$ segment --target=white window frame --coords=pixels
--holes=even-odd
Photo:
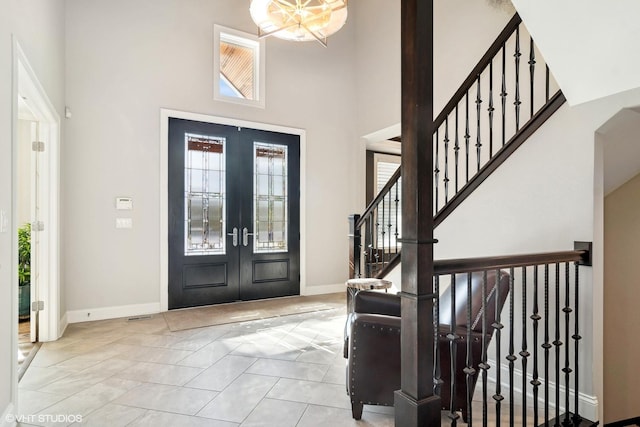
[[[396,164],[401,168],[401,156],[391,154],[379,153],[374,153],[373,170],[374,197],[378,195],[378,194],[382,188],[378,188],[378,163],[382,162],[390,164]],[[395,221],[401,220],[397,224],[398,228],[401,229],[401,224],[402,212],[401,207],[398,212],[398,216]],[[376,230],[377,238],[377,244],[381,246],[381,237],[380,230]],[[402,245],[400,241],[396,241],[395,235],[393,238],[394,243],[400,248]],[[390,251],[390,247],[386,249]]]
[[[265,59],[266,45],[264,39],[260,39],[255,35],[229,28],[214,23],[213,75],[214,97],[215,100],[261,108],[265,108],[265,90],[266,74]],[[247,99],[222,95],[220,91],[220,41],[225,41],[231,43],[240,45],[252,49],[254,53],[254,93],[255,99]]]

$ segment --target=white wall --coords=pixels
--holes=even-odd
[[[9,227],[10,231],[0,232],[0,415],[16,399],[12,392],[15,382],[14,349],[11,338],[17,335],[16,321],[13,317],[14,309],[17,305],[17,279],[11,256],[13,229],[17,222],[13,215],[12,188],[14,181],[12,166],[12,108],[17,106],[17,100],[12,100],[12,35],[16,36],[44,88],[58,111],[63,111],[64,77],[64,12],[62,0],[0,0],[0,91],[0,210],[8,214]]]
[[[291,43],[272,38],[266,40],[266,109],[260,109],[213,101],[213,23],[252,33],[257,31],[248,14],[247,3],[234,0],[149,0],[131,1],[67,0],[67,101],[74,114],[68,122],[68,137],[62,155],[65,167],[62,173],[63,203],[67,208],[63,220],[64,229],[63,268],[67,285],[69,310],[159,302],[159,175],[160,107],[305,129],[307,140],[306,182],[301,185],[306,194],[307,230],[306,240],[307,266],[306,283],[308,288],[343,283],[348,276],[346,235],[348,231],[347,216],[355,208],[350,183],[355,181],[355,97],[352,17],[340,32],[330,38],[326,49],[315,43]],[[115,196],[132,196],[134,203],[132,230],[115,230]]]
[[[18,141],[17,162],[18,169],[17,172],[17,209],[16,220],[18,225],[20,226],[31,221],[31,157],[32,153],[31,146],[32,139],[31,134],[31,128],[32,122],[27,120],[18,119],[17,136]]]
[[[604,220],[605,258],[604,262],[605,298],[604,373],[606,423],[632,418],[638,415],[638,397],[640,393],[640,376],[629,374],[636,371],[637,356],[640,352],[640,341],[628,338],[637,334],[637,329],[640,324],[640,312],[638,308],[640,297],[638,293],[640,266],[636,263],[640,247],[640,175],[638,175],[605,197]]]
[[[401,54],[400,49],[400,0],[362,0],[353,2],[354,13],[357,26],[356,43],[358,101],[358,135],[363,136],[399,123],[400,117]],[[437,115],[512,16],[508,9],[491,7],[486,1],[449,0],[434,2],[434,55],[435,59],[434,82],[434,115]]]

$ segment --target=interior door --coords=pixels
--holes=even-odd
[[[169,213],[169,309],[236,301],[299,294],[299,136],[179,119],[169,119]]]

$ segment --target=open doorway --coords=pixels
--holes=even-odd
[[[35,345],[38,341],[37,319],[32,319],[31,312],[32,291],[37,296],[38,273],[37,264],[37,251],[31,251],[39,246],[31,241],[36,236],[32,231],[32,219],[37,216],[37,167],[38,157],[32,146],[32,141],[38,141],[38,121],[23,97],[18,95],[18,118],[16,132],[17,139],[16,150],[17,161],[16,175],[17,179],[16,206],[16,219],[18,226],[18,352],[18,363],[20,368],[27,362]]]
[[[16,365],[22,361],[19,374],[23,372],[29,359],[27,354],[31,343],[55,340],[60,336],[59,277],[59,164],[60,118],[37,78],[18,42],[14,38],[13,87],[14,110],[13,119],[13,198],[12,227],[18,252],[14,259],[19,261],[17,290],[15,298],[23,300],[17,304],[18,332],[13,336],[21,337],[14,342],[17,357]]]

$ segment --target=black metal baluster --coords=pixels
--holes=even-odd
[[[439,349],[439,297],[438,301],[434,302],[433,310],[434,312],[433,320],[434,324],[434,359],[435,363],[434,368],[434,394],[441,396],[441,390],[443,382],[441,378],[441,361]],[[434,294],[439,296],[440,282],[440,275],[434,275]]]
[[[373,212],[371,212],[367,221],[367,236],[365,240],[367,247],[368,252],[365,272],[365,277],[373,277],[373,264],[374,260],[373,255],[373,226],[374,228],[373,219]]]
[[[489,158],[493,157],[493,118],[495,107],[494,109],[493,92],[493,59],[491,59],[489,70],[489,104],[488,108],[489,124]]]
[[[569,360],[570,356],[569,354],[570,326],[570,314],[572,310],[570,306],[570,267],[568,261],[565,265],[565,307],[562,309],[565,314],[565,366],[563,370],[565,377],[565,418],[563,421],[563,425],[567,426],[571,426],[572,424],[569,413],[570,403],[570,374],[572,371]]]
[[[378,252],[380,261],[380,265],[378,269],[378,272],[384,268],[385,258],[385,236],[386,232],[385,227],[386,227],[385,220],[385,198],[383,197],[381,201],[381,210],[379,206],[378,211],[382,210],[382,217],[380,227],[381,247],[382,248],[378,247]]]
[[[555,426],[559,426],[560,414],[560,348],[562,345],[562,341],[560,341],[560,264],[556,263],[556,267],[555,306],[556,308],[555,313],[556,317],[555,328],[555,339],[553,343],[555,347],[555,374],[556,393],[555,391],[556,409]]]
[[[539,414],[538,401],[539,387],[541,383],[539,380],[538,363],[538,322],[540,321],[538,301],[538,266],[534,266],[533,313],[531,317],[533,321],[533,378],[531,382],[533,389],[534,417],[534,426],[539,426]]]
[[[457,342],[460,338],[456,333],[456,279],[455,274],[452,274],[450,279],[451,303],[450,311],[451,320],[450,331],[446,338],[449,340],[450,358],[450,410],[448,416],[451,420],[451,426],[455,427],[460,416],[458,414],[455,407],[456,385],[455,379],[457,355]]]
[[[534,38],[530,37],[530,54],[529,58],[530,80],[530,117],[533,117],[534,111],[534,82],[535,66],[536,62],[535,57],[535,51],[533,39]]]
[[[482,334],[482,351],[481,362],[478,367],[482,370],[482,391],[483,397],[482,401],[483,415],[483,426],[487,426],[488,422],[488,371],[490,367],[487,360],[487,343],[486,339],[487,335],[486,313],[487,295],[487,271],[484,270],[482,282],[482,304],[481,308]]]
[[[520,37],[519,26],[516,30],[515,53],[514,52],[515,64],[515,99],[514,103],[515,109],[516,131],[520,130],[520,108],[521,102],[520,98],[519,77],[519,70],[521,53],[520,48]]]
[[[391,230],[392,226],[392,198],[391,189],[389,189],[388,194],[388,217],[387,234],[388,244],[387,249],[388,255],[386,253],[385,264],[388,264],[392,250],[391,251],[392,243],[392,235]],[[396,220],[397,223],[397,217]]]
[[[470,141],[469,118],[469,95],[468,90],[465,97],[465,106],[466,104],[465,113],[465,133],[464,137],[465,139],[466,161],[466,179],[465,183],[469,181],[469,153]]]
[[[458,109],[458,105],[456,105],[455,112],[455,129],[456,127],[455,136],[454,154],[455,158],[455,191],[457,194],[459,187],[459,152],[460,148],[459,139],[459,130]]]
[[[400,221],[398,221],[399,217],[399,201],[400,203],[399,194],[399,181],[400,183],[399,179],[395,184],[394,186],[395,190],[395,216],[396,220],[395,227],[395,252],[397,255],[398,251],[398,244],[399,234],[398,225]]]
[[[507,88],[506,83],[506,44],[503,44],[502,53],[502,82],[501,95],[502,115],[502,146],[506,145],[506,99],[508,94],[506,91]]]
[[[435,156],[434,161],[435,165],[434,172],[434,205],[435,213],[439,212],[439,176],[440,172],[439,165],[439,129],[437,129],[435,139]]]
[[[378,222],[378,208],[376,208],[375,213],[376,217],[376,221],[372,230],[371,231],[376,233],[371,236],[371,243],[372,247],[373,255],[375,262],[372,267],[375,272],[371,277],[375,277],[379,269],[378,263],[380,262],[380,255],[378,252],[378,232],[380,225]]]
[[[510,270],[509,297],[509,354],[506,358],[509,362],[509,414],[510,426],[514,426],[515,413],[514,404],[514,368],[515,370],[514,362],[518,359],[515,355],[514,336],[514,315],[515,301],[514,292],[515,294],[514,285],[515,281],[514,276],[515,272],[513,266]]]
[[[519,353],[522,358],[522,423],[523,427],[526,427],[527,423],[527,401],[526,394],[527,386],[527,364],[530,353],[528,352],[527,341],[527,282],[526,278],[527,274],[526,267],[522,267],[522,351]]]
[[[579,342],[582,338],[579,333],[579,294],[580,296],[579,287],[579,265],[576,261],[575,266],[575,275],[574,279],[575,283],[574,287],[575,309],[574,320],[575,328],[575,332],[572,338],[575,340],[574,359],[575,357],[574,364],[575,369],[574,374],[574,379],[575,383],[574,390],[574,411],[573,422],[576,426],[580,425],[582,418],[579,414]]]
[[[478,73],[477,80],[477,95],[476,100],[477,126],[476,146],[477,166],[477,172],[480,168],[481,158],[481,149],[482,145],[481,140],[481,106],[482,102],[481,95],[481,77]]]
[[[544,320],[545,318],[544,327],[545,331],[544,338],[544,343],[541,347],[544,349],[545,361],[544,373],[545,383],[545,397],[544,418],[545,423],[549,421],[549,403],[550,399],[549,392],[549,384],[550,380],[549,375],[549,351],[552,346],[549,342],[549,269],[549,265],[545,263],[544,276]]]
[[[449,166],[448,167],[449,159],[448,155],[449,151],[449,141],[448,119],[448,115],[445,121],[445,134],[444,138],[445,160],[445,175],[444,179],[445,189],[445,205],[449,199],[449,172],[448,174]]]
[[[495,305],[495,311],[496,315],[495,322],[492,326],[495,328],[496,354],[497,368],[496,375],[496,390],[493,398],[496,403],[496,425],[501,426],[501,403],[504,399],[501,393],[501,362],[500,358],[501,340],[501,331],[504,326],[501,322],[501,314],[500,316],[501,309],[500,305],[501,297],[500,291],[501,273],[499,269],[495,271],[496,277],[496,282],[494,285],[496,290]]]
[[[475,368],[473,367],[473,363],[471,350],[472,330],[472,280],[471,273],[467,273],[467,324],[466,357],[466,366],[463,371],[466,375],[466,389],[468,421],[468,426],[472,427],[472,412],[473,378],[476,372]]]

